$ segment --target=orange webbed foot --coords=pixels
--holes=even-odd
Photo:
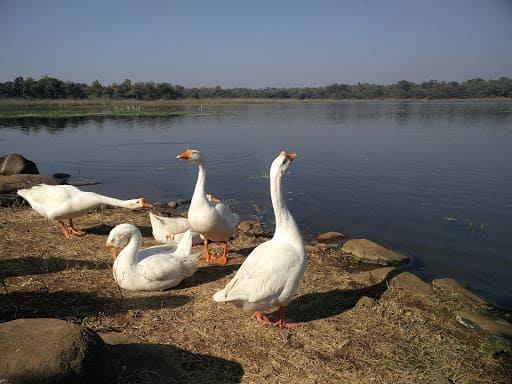
[[[273,324],[273,323],[267,315],[263,314],[263,312],[261,311],[256,311],[252,316],[253,318],[262,323],[265,324],[270,325],[268,324]]]

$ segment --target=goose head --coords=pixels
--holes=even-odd
[[[176,156],[176,158],[183,159],[195,162],[196,163],[200,163],[203,159],[199,150],[189,149],[187,149],[182,153]]]
[[[144,197],[141,197],[141,198],[129,200],[127,202],[127,208],[134,209],[147,208],[151,208],[154,206],[153,205],[145,201]]]
[[[277,176],[278,177],[284,174],[293,160],[297,157],[295,153],[288,153],[283,150],[279,155],[273,162],[271,166],[270,173],[270,177],[272,178]]]
[[[137,232],[136,226],[127,223],[123,223],[118,225],[111,230],[109,234],[108,238],[106,242],[106,247],[110,248],[113,259],[117,257],[122,248],[124,248],[129,242],[133,234]]]

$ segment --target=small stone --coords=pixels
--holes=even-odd
[[[409,258],[406,256],[385,248],[378,244],[370,240],[364,239],[353,239],[344,243],[342,250],[345,253],[350,255],[357,260],[367,263],[385,265],[398,265],[407,262]]]
[[[433,294],[433,290],[431,286],[427,283],[422,280],[417,276],[409,272],[402,272],[394,277],[390,282],[390,287],[394,288],[407,290],[420,295],[427,296]]]
[[[178,204],[177,203],[176,201],[169,201],[167,204],[168,207],[172,208],[176,208]]]
[[[309,253],[314,253],[318,251],[316,247],[316,246],[310,244],[306,244],[305,246],[305,250]]]
[[[502,318],[489,313],[483,313],[467,311],[455,311],[454,314],[459,322],[467,327],[473,326],[473,324],[495,336],[508,338],[512,338],[512,324]]]
[[[331,231],[331,232],[322,233],[317,237],[317,241],[320,243],[332,243],[343,239],[346,237],[345,234],[339,232],[335,232]]]
[[[366,296],[362,296],[358,301],[355,306],[356,307],[363,307],[370,308],[374,307],[376,303],[374,299]]]

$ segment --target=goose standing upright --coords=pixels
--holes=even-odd
[[[177,246],[157,246],[141,249],[142,237],[138,228],[131,224],[125,223],[113,228],[109,234],[106,246],[110,248],[115,259],[113,267],[113,274],[116,281],[121,288],[131,290],[163,290],[176,286],[184,279],[192,275],[197,270],[200,253],[191,254],[192,242],[191,230],[187,230]]]
[[[273,324],[283,328],[289,328],[298,324],[286,322],[286,309],[297,289],[304,275],[307,263],[307,256],[300,231],[285,203],[281,187],[281,178],[296,155],[282,151],[278,157],[273,161],[270,171],[270,190],[276,225],[273,239],[259,245],[251,252],[233,278],[224,288],[213,295],[213,299],[218,302],[230,302],[246,311],[253,311],[255,319],[266,324]],[[273,322],[263,311],[279,305],[279,319]]]
[[[165,244],[177,244],[188,229],[190,229],[190,225],[187,218],[178,216],[174,217],[169,217],[159,216],[149,211],[149,214],[152,230],[153,237],[159,242]],[[197,232],[192,231],[192,245],[200,244],[203,240],[202,236]],[[208,201],[212,203],[219,202],[221,200],[210,194],[206,194]]]
[[[73,226],[72,219],[83,215],[88,211],[102,205],[107,205],[132,209],[147,208],[153,207],[142,198],[127,200],[122,200],[102,195],[92,192],[86,192],[70,185],[52,185],[42,184],[26,189],[20,189],[16,193],[29,202],[32,208],[41,215],[49,219],[57,221],[66,238],[69,239],[86,234]],[[65,227],[64,220],[69,219],[69,227]]]
[[[223,265],[227,263],[227,241],[232,236],[236,229],[239,220],[239,216],[233,213],[229,207],[222,203],[218,203],[214,204],[208,201],[205,191],[206,171],[200,151],[198,150],[187,149],[186,151],[178,155],[177,158],[183,159],[194,162],[198,167],[198,176],[188,213],[188,218],[190,226],[192,230],[200,233],[204,237],[205,255],[206,262],[214,262]],[[225,244],[222,257],[215,257],[210,254],[208,247],[208,240],[217,241],[221,241]]]

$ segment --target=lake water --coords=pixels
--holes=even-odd
[[[282,149],[297,153],[297,157],[283,181],[289,206],[303,231],[311,235],[330,230],[345,232],[350,238],[368,238],[413,258],[408,268],[428,280],[437,277],[452,277],[468,284],[471,289],[495,304],[512,310],[512,102],[498,102],[286,104],[205,107],[205,110],[224,111],[226,115],[141,119],[86,119],[37,122],[0,122],[0,156],[15,151],[36,162],[42,174],[65,172],[77,179],[93,179],[102,183],[85,189],[122,198],[143,196],[151,202],[191,197],[197,174],[195,166],[174,157],[188,147],[200,149],[206,159],[208,169],[207,190],[230,203],[242,218],[262,218],[271,229],[273,217],[270,202],[268,173],[271,162]]]

